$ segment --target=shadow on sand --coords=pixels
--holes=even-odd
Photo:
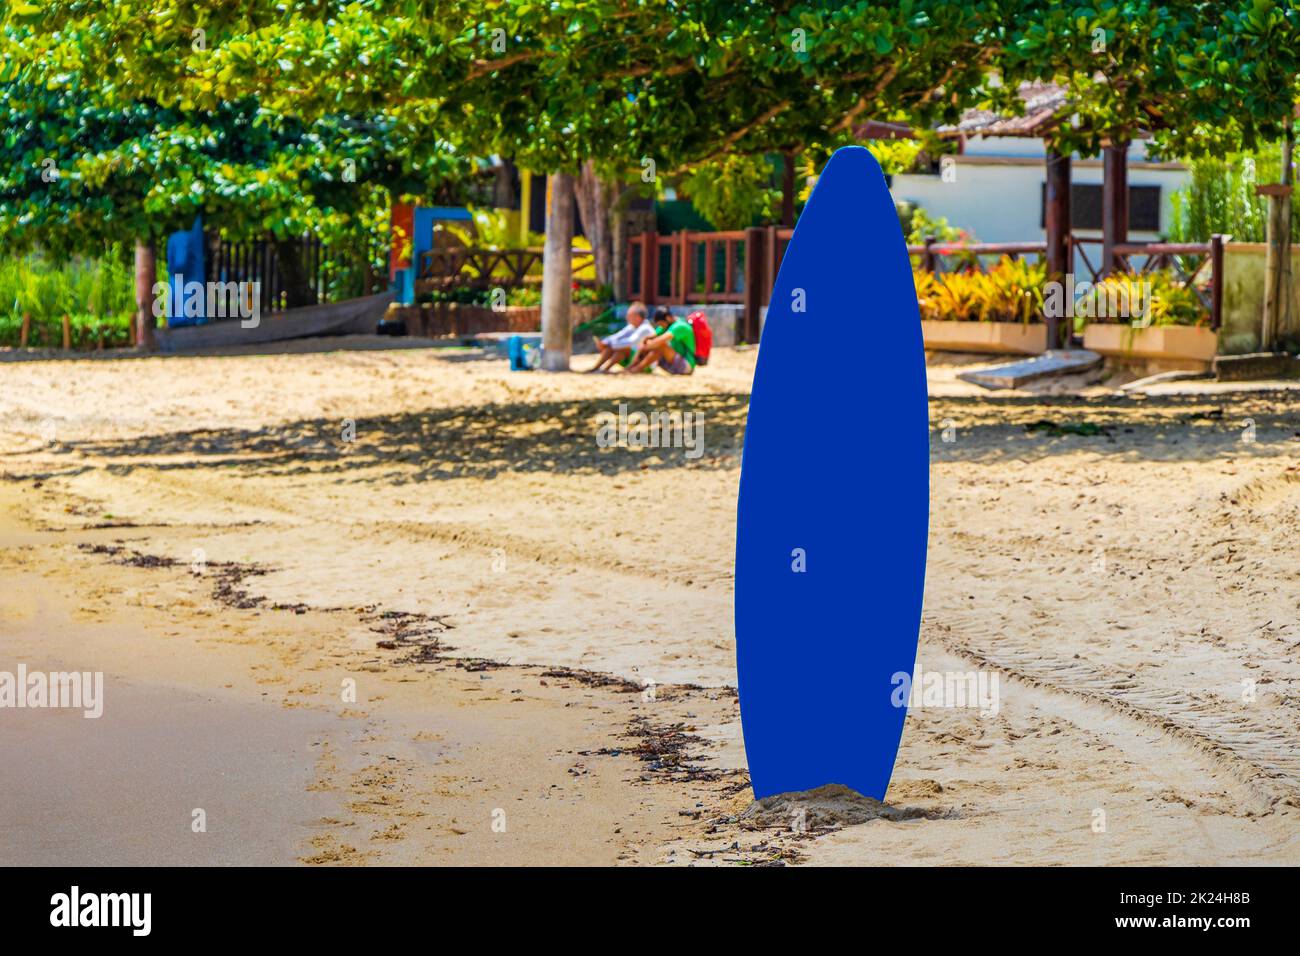
[[[739,467],[749,396],[745,392],[492,404],[363,418],[353,422],[354,440],[344,440],[346,420],[319,418],[269,428],[183,431],[122,440],[73,442],[53,448],[74,469],[95,458],[113,472],[229,467],[245,474],[333,474],[340,480],[393,484],[513,473],[552,472],[615,474],[638,470],[685,468],[725,469]],[[1209,461],[1241,455],[1293,456],[1300,452],[1300,408],[1275,395],[1228,395],[1209,398],[1060,397],[940,398],[931,400],[931,458],[936,464],[948,461],[999,463],[1078,453],[1150,461]],[[597,444],[597,415],[616,411],[621,402],[631,411],[692,413],[703,418],[702,454],[690,456],[681,444],[636,450]],[[859,409],[845,409],[844,467],[878,467],[887,463],[888,451],[872,444],[871,416],[889,414],[887,397]],[[798,455],[800,435],[792,434],[791,454]]]

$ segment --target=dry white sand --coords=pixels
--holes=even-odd
[[[110,746],[129,756],[136,724],[164,700],[213,699],[213,728],[267,722],[267,751],[285,753],[277,770],[245,773],[247,804],[289,807],[292,850],[236,827],[201,851],[205,858],[324,862],[715,862],[780,860],[837,863],[1300,863],[1295,533],[1300,522],[1299,417],[1286,397],[1233,392],[1145,398],[1094,385],[1081,397],[985,393],[934,367],[931,551],[920,659],[922,670],[995,670],[1002,680],[1000,713],[928,708],[910,714],[888,801],[898,813],[802,834],[736,817],[748,802],[736,705],[731,606],[736,482],[754,352],[723,350],[693,378],[516,374],[475,351],[399,350],[0,364],[0,568],[15,581],[0,604],[0,661],[50,659],[106,670],[125,705]],[[594,417],[618,406],[704,413],[706,454],[596,447]],[[145,826],[129,859],[197,859],[188,832],[165,837]],[[889,399],[864,385],[860,407],[844,410],[846,441],[871,442],[871,417],[889,414]],[[654,694],[544,674],[558,666],[660,685]],[[36,775],[25,796],[67,788],[65,770]],[[76,793],[52,799],[44,814],[78,819]],[[186,825],[197,797],[162,789]],[[34,627],[33,593],[63,625]],[[223,760],[221,748],[198,748],[194,774]],[[357,704],[340,701],[339,685],[350,675],[363,685]],[[31,731],[26,747],[64,747],[65,737]],[[1027,426],[1040,422],[1101,427],[1098,435]],[[231,797],[214,779],[201,787],[215,806]],[[121,778],[112,792],[123,803],[142,782]]]

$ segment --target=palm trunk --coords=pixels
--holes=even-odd
[[[793,228],[795,221],[794,211],[795,201],[795,154],[791,151],[787,151],[783,157],[782,206],[781,219],[783,228]]]

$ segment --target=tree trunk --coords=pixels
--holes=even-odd
[[[783,160],[782,207],[781,218],[783,228],[793,228],[795,219],[794,213],[795,199],[795,156],[793,152],[785,152]]]
[[[296,308],[317,304],[317,293],[310,280],[302,260],[301,240],[296,238],[286,239],[274,238],[273,242],[280,275],[286,295],[286,308]]]
[[[514,181],[517,174],[515,165],[510,158],[502,157],[500,166],[496,167],[494,173],[493,196],[493,207],[500,209],[512,209],[518,207],[519,199],[515,189]]]
[[[1288,118],[1281,160],[1281,178],[1286,190],[1282,200],[1279,216],[1281,226],[1279,254],[1279,289],[1277,319],[1274,329],[1276,344],[1280,345],[1280,338],[1284,330],[1291,331],[1292,276],[1291,238],[1293,199],[1291,191],[1293,187],[1292,165],[1295,141],[1293,119]]]
[[[615,302],[627,301],[627,204],[632,192],[631,187],[623,186],[611,212],[610,233],[612,256],[610,285]]]
[[[589,160],[582,166],[574,186],[578,209],[585,235],[592,247],[594,267],[598,284],[608,286],[614,285],[611,216],[613,203],[614,185],[598,176],[593,160]]]
[[[1265,352],[1275,351],[1282,328],[1289,326],[1291,293],[1290,247],[1292,188],[1291,164],[1294,145],[1293,123],[1288,119],[1282,153],[1281,187],[1268,192],[1269,215],[1267,226],[1266,281],[1264,309],[1261,326],[1260,349]]]
[[[568,371],[572,345],[571,321],[573,212],[575,178],[569,174],[557,173],[550,177],[550,199],[547,212],[543,266],[543,281],[541,310],[543,347],[542,366],[546,371]]]
[[[155,350],[157,346],[155,335],[155,319],[153,311],[154,295],[154,286],[157,280],[155,250],[152,243],[144,240],[137,240],[135,248],[134,270],[135,276],[135,323],[137,348],[149,351]]]

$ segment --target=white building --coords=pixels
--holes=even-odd
[[[932,174],[900,174],[893,177],[891,191],[896,201],[907,201],[923,208],[929,216],[945,218],[950,225],[966,230],[980,243],[1045,241],[1044,206],[1046,175],[1046,149],[1042,140],[1031,133],[1056,117],[1064,96],[1060,88],[1045,85],[1022,89],[1027,111],[1024,117],[1002,117],[982,111],[969,111],[959,126],[942,131],[945,136],[959,141],[958,155],[946,157]],[[1145,142],[1137,140],[1128,147],[1129,221],[1128,242],[1139,243],[1166,239],[1171,219],[1171,195],[1188,184],[1191,175],[1183,163],[1149,159]],[[1071,232],[1078,239],[1097,239],[1097,243],[1083,243],[1083,254],[1076,252],[1075,272],[1082,277],[1091,277],[1080,256],[1085,254],[1094,269],[1100,267],[1103,166],[1102,158],[1074,156],[1072,161]]]

